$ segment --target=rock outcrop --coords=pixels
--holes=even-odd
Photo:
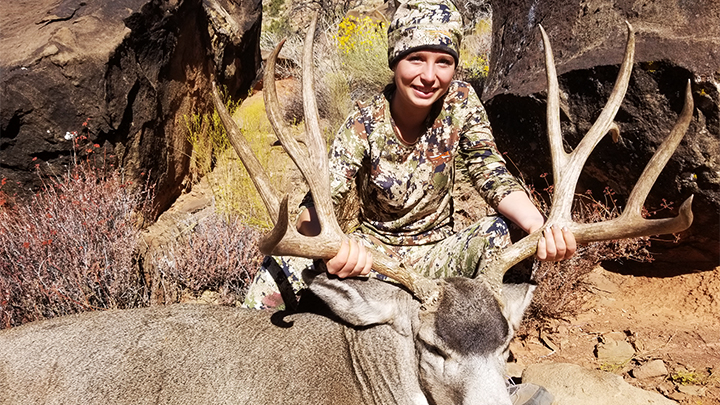
[[[140,180],[148,172],[156,185],[158,209],[163,210],[179,195],[187,180],[190,150],[185,131],[185,116],[210,110],[209,81],[212,75],[234,95],[246,93],[260,65],[259,46],[261,3],[257,0],[111,0],[88,2],[77,0],[35,0],[27,2],[3,2],[0,6],[0,48],[2,76],[0,80],[0,178],[7,178],[3,191],[9,194],[38,186],[35,165],[60,174],[72,155],[75,139],[104,151],[105,157],[123,168],[130,178]]]
[[[671,405],[677,403],[656,392],[646,391],[631,385],[624,381],[621,376],[598,370],[589,370],[577,365],[564,363],[531,364],[523,373],[522,377],[523,383],[532,383],[545,387],[554,397],[553,405],[571,405],[578,404],[611,405],[619,404],[634,405]]]
[[[720,53],[717,48],[720,35],[720,3],[713,1],[688,2],[662,1],[597,0],[577,2],[562,0],[533,1],[519,0],[508,2],[493,2],[493,41],[489,76],[482,94],[500,147],[524,173],[525,179],[543,189],[545,181],[538,176],[551,171],[545,126],[545,96],[546,82],[539,24],[547,30],[553,49],[561,87],[561,121],[566,143],[573,148],[594,122],[612,89],[625,47],[626,35],[625,21],[629,21],[637,31],[635,65],[627,94],[616,119],[621,131],[619,142],[603,139],[590,158],[580,182],[581,192],[592,188],[596,199],[603,199],[602,189],[608,185],[617,193],[615,197],[621,205],[658,145],[670,131],[683,104],[686,82],[691,81],[695,106],[694,118],[684,140],[656,183],[646,203],[651,212],[660,208],[658,215],[674,214],[663,208],[664,199],[675,208],[693,193],[694,225],[683,234],[679,244],[653,242],[654,249],[663,251],[656,260],[683,263],[685,270],[712,268],[720,263],[720,99]]]

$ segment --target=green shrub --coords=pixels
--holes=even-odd
[[[268,4],[264,9],[269,17],[279,17],[281,12],[284,7],[285,0],[270,0]]]

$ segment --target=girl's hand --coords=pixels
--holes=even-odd
[[[335,257],[326,261],[326,266],[329,273],[336,275],[341,278],[355,277],[361,275],[368,275],[372,266],[372,255],[362,243],[353,239],[345,238],[343,241],[340,249]]]
[[[353,239],[345,238],[342,243],[340,249],[334,258],[325,261],[328,272],[342,278],[354,277],[369,274],[372,264],[372,256],[363,244]],[[315,208],[309,207],[301,212],[298,218],[296,225],[299,233],[308,236],[316,236],[320,233],[321,229]]]
[[[544,226],[545,222],[543,215],[539,212],[526,193],[521,191],[516,191],[507,195],[498,205],[498,211],[530,234]],[[545,229],[542,237],[538,243],[536,254],[536,258],[541,261],[558,261],[568,259],[574,255],[577,246],[574,235],[566,228],[554,225]]]
[[[543,235],[539,241],[536,254],[536,258],[541,261],[559,261],[568,259],[572,257],[576,251],[577,246],[575,238],[572,232],[565,227],[561,228],[556,224],[547,228],[543,231]]]

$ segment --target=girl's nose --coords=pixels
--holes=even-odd
[[[435,71],[435,67],[433,63],[425,63],[421,72],[421,80],[426,81],[434,81],[435,79],[436,72]]]

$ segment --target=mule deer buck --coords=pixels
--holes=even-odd
[[[376,270],[398,281],[401,285],[370,279],[334,279],[320,273],[311,284],[311,291],[328,306],[325,310],[289,314],[200,305],[179,305],[76,315],[38,322],[0,332],[0,404],[56,403],[69,404],[219,403],[292,404],[511,404],[504,384],[504,354],[533,292],[529,285],[502,285],[502,274],[519,261],[534,254],[540,232],[525,237],[489,263],[483,279],[452,278],[443,280],[426,279],[388,257],[373,256]],[[683,111],[667,140],[660,147],[634,188],[622,217],[602,223],[584,224],[572,222],[570,212],[576,182],[585,160],[604,134],[614,129],[613,118],[624,96],[633,62],[634,34],[629,23],[627,46],[616,85],[600,117],[573,153],[563,151],[560,129],[558,85],[548,37],[543,30],[548,85],[547,117],[556,187],[549,223],[568,226],[581,242],[678,232],[687,228],[692,220],[689,200],[684,203],[677,218],[647,220],[640,217],[641,206],[654,181],[683,136],[692,117],[693,107],[689,86]],[[322,225],[322,233],[314,238],[300,235],[287,217],[287,198],[280,203],[214,89],[214,99],[234,146],[251,173],[277,226],[261,245],[265,253],[320,258],[332,257],[339,248],[342,234],[333,213],[329,195],[326,151],[319,125],[313,92],[312,47],[315,19],[305,41],[303,83],[308,153],[301,149],[282,123],[274,83],[274,63],[282,43],[269,60],[265,75],[267,113],[277,135],[308,181]]]

